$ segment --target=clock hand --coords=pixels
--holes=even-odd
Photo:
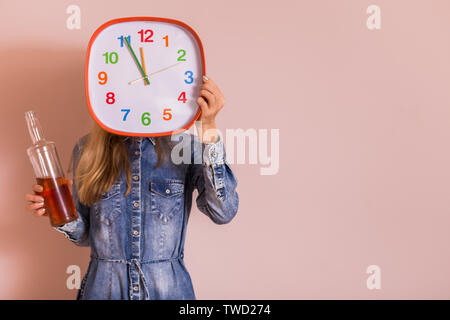
[[[134,52],[133,49],[132,49],[127,37],[124,36],[123,38],[124,38],[128,48],[130,51],[134,60],[138,67],[142,75],[143,76],[145,77],[146,75]],[[149,78],[145,78],[145,82],[148,84],[150,84],[150,83],[148,79]]]
[[[144,47],[140,47],[140,52],[142,64],[142,66],[145,76],[147,73],[145,63],[143,48]],[[145,85],[146,85],[150,84],[146,82]]]
[[[179,62],[174,64],[159,70],[149,74],[150,75],[145,75],[142,77],[138,79],[134,80],[128,83],[130,84],[130,85],[142,80],[148,79],[151,76],[166,70],[175,66],[181,63],[182,62]]]

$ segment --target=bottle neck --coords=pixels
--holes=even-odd
[[[34,111],[26,111],[25,116],[30,136],[31,140],[32,140],[32,144],[36,144],[40,141],[44,141],[45,139],[43,133],[42,128],[39,121],[35,115]]]

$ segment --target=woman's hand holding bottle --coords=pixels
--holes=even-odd
[[[43,187],[38,184],[34,184],[31,190],[35,192],[34,194],[25,194],[25,201],[27,201],[26,209],[29,211],[33,212],[33,215],[37,217],[42,216],[46,216],[48,215],[46,211],[45,210],[44,198],[39,195],[39,193],[43,191]],[[70,190],[73,182],[72,180],[67,180],[68,185]]]

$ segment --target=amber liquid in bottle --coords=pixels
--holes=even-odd
[[[59,158],[54,142],[45,140],[40,123],[33,110],[25,112],[25,117],[32,142],[32,146],[27,149],[27,153],[31,162],[38,184],[43,187],[43,192],[35,192],[44,198],[44,207],[49,218],[51,225],[55,227],[63,225],[76,219],[78,216]]]
[[[77,214],[69,188],[66,179],[61,177],[59,178],[37,178],[37,184],[43,186],[43,192],[35,192],[44,198],[44,206],[51,222],[52,226],[61,226],[76,219],[77,218]]]

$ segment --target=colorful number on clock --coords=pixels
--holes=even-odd
[[[125,112],[123,117],[122,121],[126,121],[126,119],[129,113],[130,113],[130,109],[121,109],[121,112]]]
[[[118,62],[118,56],[117,52],[106,52],[101,56],[105,56],[105,63],[108,64],[108,63],[115,64]]]
[[[183,101],[181,102],[186,103],[187,99],[186,98],[186,94],[187,93],[183,92],[179,95],[178,100],[179,101]]]
[[[193,77],[193,72],[191,71],[186,71],[185,74],[186,76],[187,74],[188,78],[184,80],[186,84],[192,84],[194,80]]]
[[[115,102],[115,94],[112,92],[108,92],[106,95],[106,103],[110,104],[114,104]]]
[[[176,53],[180,54],[180,53],[182,54],[178,57],[177,61],[186,61],[186,59],[184,59],[185,55],[186,55],[186,51],[182,49],[181,49]]]
[[[107,76],[106,72],[102,72],[104,71],[100,72],[99,71],[98,77],[100,86],[101,85],[103,85],[107,83]]]
[[[120,46],[123,47],[124,45],[124,37],[123,35],[117,38],[118,39],[120,40]],[[126,37],[129,43],[131,43],[131,37],[130,35]]]
[[[153,31],[149,29],[148,29],[144,31],[144,29],[142,29],[138,32],[141,36],[141,42],[154,42],[152,41],[154,40],[150,39],[153,35]],[[144,33],[145,35],[149,34],[148,36],[144,38]]]
[[[144,112],[141,117],[142,124],[146,126],[150,125],[151,121],[150,117],[150,113],[146,112]]]
[[[164,120],[168,120],[172,119],[172,114],[170,113],[172,109],[171,108],[167,108],[163,110],[163,118]]]

